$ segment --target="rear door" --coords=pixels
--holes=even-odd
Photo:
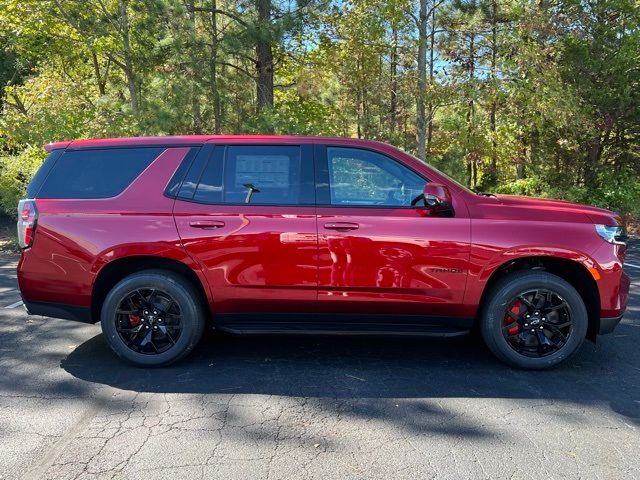
[[[313,149],[312,145],[260,145],[238,144],[216,145],[206,144],[192,163],[179,189],[174,209],[177,226],[184,246],[192,257],[200,263],[206,273],[214,301],[214,311],[217,321],[222,323],[240,321],[250,318],[269,318],[268,314],[313,311],[317,296],[317,232],[315,212]]]
[[[470,224],[466,209],[460,208],[452,218],[429,217],[424,209],[411,206],[411,201],[422,192],[427,179],[394,158],[372,150],[339,146],[318,146],[316,151],[319,248],[319,309],[326,313],[347,313],[360,314],[368,321],[374,320],[376,314],[385,314],[394,322],[401,322],[400,315],[428,317],[437,322],[439,317],[460,316],[466,281],[469,256]]]

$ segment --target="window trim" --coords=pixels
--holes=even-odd
[[[194,199],[202,177],[209,163],[215,156],[216,149],[223,148],[223,169],[225,168],[227,157],[229,147],[297,147],[300,151],[301,166],[304,165],[305,159],[311,163],[312,186],[316,186],[314,145],[310,143],[224,143],[217,144],[211,143],[206,143],[194,159],[188,171],[183,180],[183,183],[189,177],[191,170],[201,155],[206,155],[206,159],[201,170],[197,176],[198,179],[192,195],[190,198],[180,196],[182,188],[182,183],[177,195],[173,198],[177,201],[182,201],[204,205],[211,205],[223,207],[227,206],[236,207],[286,207],[309,208],[315,208],[317,204],[317,195],[316,188],[313,188],[313,203],[300,203],[288,204],[282,203],[278,204],[272,203],[256,203],[252,202],[248,204],[243,202],[213,202],[198,200]],[[222,185],[224,189],[224,172],[223,170]]]
[[[330,184],[330,180],[328,162],[328,148],[338,148],[356,150],[373,153],[383,156],[409,170],[424,180],[426,185],[432,181],[410,166],[391,156],[373,149],[356,146],[326,143],[327,144],[316,144],[314,153],[316,169],[316,206],[324,208],[355,209],[413,210],[420,209],[418,206],[402,205],[335,205],[331,203]]]

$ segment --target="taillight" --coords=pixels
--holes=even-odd
[[[18,237],[19,243],[21,248],[27,248],[32,245],[34,237],[38,215],[36,205],[34,200],[27,199],[25,200],[21,200],[18,205],[18,223],[17,221]]]

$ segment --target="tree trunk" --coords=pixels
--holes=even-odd
[[[429,85],[433,87],[434,77],[434,63],[435,37],[436,25],[435,21],[436,9],[435,1],[431,13],[431,29],[429,41],[430,42],[429,49]],[[430,152],[433,134],[433,121],[435,113],[435,109],[431,95],[429,99],[428,110],[426,147],[426,154],[427,156]]]
[[[520,153],[516,159],[516,163],[515,167],[516,171],[516,179],[520,180],[525,178],[526,176],[525,162],[527,157],[527,146],[523,137],[520,141],[521,142]]]
[[[274,104],[274,70],[272,46],[271,35],[271,0],[256,0],[258,30],[257,28],[256,50],[257,94],[257,109],[259,112],[267,108],[272,108]]]
[[[198,83],[196,79],[196,72],[198,71],[197,56],[192,53],[192,57],[194,60],[191,67],[191,96],[192,118],[192,131],[197,134],[202,133],[202,122],[201,107],[199,95]],[[187,8],[189,17],[190,31],[190,39],[193,47],[195,48],[197,39],[197,23],[193,0],[187,3]]]
[[[477,181],[477,155],[475,142],[472,143],[474,130],[474,101],[472,96],[468,101],[468,107],[466,119],[467,127],[467,144],[466,153],[468,165],[467,166],[467,178],[469,188],[475,188]],[[469,83],[472,84],[475,78],[474,72],[475,68],[475,32],[470,32],[469,53]]]
[[[139,115],[140,109],[136,86],[136,81],[133,64],[130,45],[129,27],[129,23],[127,7],[127,0],[119,0],[119,4],[121,28],[122,39],[123,43],[124,65],[124,71],[130,96],[131,108],[135,115]]]
[[[213,101],[214,129],[214,134],[219,134],[222,130],[222,115],[221,100],[217,82],[218,43],[217,16],[217,4],[216,0],[212,0],[210,18],[211,22],[210,26],[211,30],[211,51],[209,63],[210,85],[211,93]]]
[[[426,55],[427,45],[427,29],[428,21],[427,6],[428,0],[420,0],[418,31],[418,57],[417,61],[418,77],[416,108],[416,129],[417,155],[420,160],[426,161],[426,129],[425,106],[427,66],[427,59]]]
[[[489,182],[491,186],[497,185],[497,131],[496,124],[497,102],[496,98],[497,92],[497,84],[496,86],[497,73],[497,1],[493,0],[491,6],[492,11],[491,26],[491,68],[492,90],[492,98],[490,108],[490,121],[491,143],[491,161],[489,171]]]
[[[393,135],[396,129],[397,117],[397,101],[398,97],[397,92],[398,88],[397,79],[397,60],[398,38],[398,34],[395,25],[392,26],[392,46],[390,64],[390,106],[389,123],[390,131]]]
[[[102,72],[101,74],[98,58],[95,52],[92,52],[92,60],[96,81],[100,95],[103,96],[106,94],[106,74],[103,78]]]
[[[592,189],[596,188],[597,168],[600,162],[604,145],[608,140],[610,134],[610,130],[606,130],[604,136],[599,134],[591,140],[588,144],[585,169],[583,178],[585,187],[588,189]]]

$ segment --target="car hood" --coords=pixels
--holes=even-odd
[[[553,213],[561,213],[565,215],[580,216],[586,217],[585,221],[589,221],[597,224],[618,225],[621,221],[619,215],[611,211],[602,208],[560,200],[521,196],[500,194],[495,197],[502,205],[512,207],[517,207]]]

